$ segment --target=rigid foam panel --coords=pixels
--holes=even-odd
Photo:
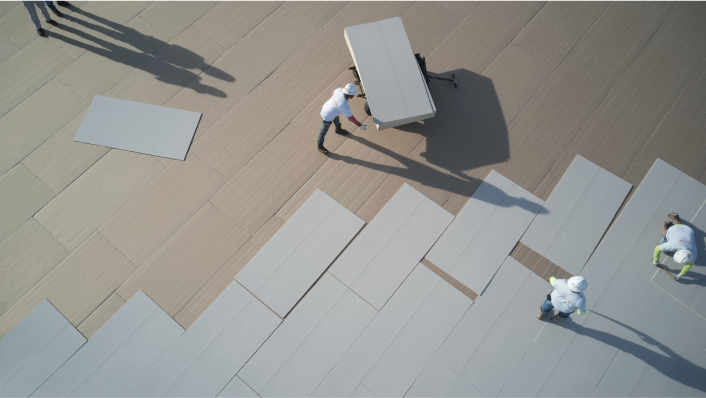
[[[349,374],[344,369],[337,365],[331,371],[318,387],[312,395],[312,397],[376,397],[372,393]]]
[[[427,365],[422,373],[405,395],[405,397],[482,397],[482,394],[450,369],[436,357],[432,357],[431,361]]]

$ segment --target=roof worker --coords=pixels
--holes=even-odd
[[[673,279],[678,280],[690,270],[694,263],[697,256],[694,231],[690,227],[683,225],[682,221],[677,213],[671,213],[667,215],[675,222],[665,222],[662,236],[661,236],[659,245],[655,247],[654,253],[653,264],[660,267],[659,259],[662,252],[669,256],[673,256],[674,261],[679,264],[685,264],[681,271]]]
[[[549,278],[550,284],[555,288],[551,293],[547,295],[547,298],[541,306],[537,319],[542,319],[544,315],[552,311],[556,308],[559,312],[550,319],[554,322],[558,320],[568,318],[575,310],[578,315],[584,315],[586,312],[586,300],[583,292],[587,287],[587,282],[583,277],[577,276],[567,279],[557,279],[553,276]]]
[[[357,91],[354,84],[348,84],[343,88],[337,88],[332,92],[332,96],[323,106],[320,114],[322,119],[321,128],[318,137],[318,150],[324,154],[330,153],[323,145],[325,136],[331,124],[335,124],[337,134],[343,135],[347,135],[349,132],[343,129],[339,120],[339,115],[342,113],[354,124],[363,130],[367,130],[366,125],[358,122],[352,113],[348,101],[356,95]]]

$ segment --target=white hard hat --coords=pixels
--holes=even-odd
[[[356,86],[353,84],[347,84],[343,89],[343,93],[347,95],[356,95],[357,93]]]
[[[673,258],[676,263],[680,264],[684,264],[693,261],[694,257],[692,252],[688,250],[679,250],[674,254]]]
[[[587,283],[585,279],[581,276],[574,276],[568,280],[568,285],[571,290],[575,292],[580,292],[584,291],[587,287]]]

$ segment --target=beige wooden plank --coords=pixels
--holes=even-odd
[[[48,203],[54,198],[55,194],[22,164],[19,164],[0,177],[0,241],[6,238],[19,228],[40,209]]]
[[[4,35],[0,34],[0,64],[11,58],[15,54],[20,51],[20,48],[7,38]]]
[[[478,1],[440,1],[438,3],[464,17],[465,17],[482,2]]]
[[[467,287],[440,268],[427,259],[425,258],[420,262],[432,271],[462,293],[474,301],[478,298],[478,294],[469,288]]]
[[[456,28],[463,18],[458,14],[443,6],[435,2],[415,2],[401,17],[406,33],[414,53],[419,53],[425,58],[432,51]],[[431,25],[429,21],[435,21]]]
[[[134,263],[140,266],[173,235],[200,209],[227,180],[197,157],[191,157],[183,162],[175,162],[158,175],[136,194],[100,228],[98,231]]]
[[[89,339],[126,303],[117,293],[113,293],[90,314],[84,321],[79,324],[77,328],[85,337]]]
[[[171,38],[175,37],[196,21],[217,4],[217,2],[200,1],[194,2],[156,1],[140,13],[140,16],[166,34]]]
[[[82,43],[67,36],[57,38],[65,44],[87,50],[69,67],[56,77],[63,82],[83,98],[90,101],[94,95],[102,95],[126,77],[134,68],[138,68],[149,58],[149,54],[153,54],[166,45],[170,38],[151,25],[141,17],[136,16],[109,37],[104,39],[97,36],[91,36],[89,43]]]
[[[185,87],[196,80],[200,79],[199,75],[206,70],[211,74],[217,74],[223,80],[233,80],[232,76],[217,68],[211,68],[210,65],[225,52],[224,48],[194,28],[190,26],[178,36],[155,53],[154,57],[149,58],[108,92],[106,96],[156,105],[162,105],[170,99]]]
[[[500,1],[496,2],[482,2],[479,7],[485,7],[497,13],[505,16],[506,20],[519,26],[523,27],[529,23],[541,9],[545,6],[546,2],[531,1],[507,1],[503,2]]]
[[[52,79],[72,62],[71,57],[45,40],[39,40],[32,43],[0,65],[0,117],[2,117],[34,93]]]
[[[517,181],[517,184],[532,193],[540,185],[562,153],[562,152],[540,138],[536,138],[528,135],[524,137],[516,142],[510,141],[510,149],[511,157],[504,163],[498,167],[494,167],[494,169],[512,181]]]
[[[527,25],[514,40],[513,44],[521,48],[556,68],[566,57],[606,8],[609,3],[603,2],[548,2]]]
[[[572,53],[592,66],[602,70],[613,77],[618,78],[623,74],[645,46],[664,20],[664,15],[637,2],[612,2],[579,42]]]
[[[208,203],[198,212],[173,236],[133,275],[116,292],[125,300],[129,300],[137,291],[142,290],[172,317],[176,316],[186,305],[207,283],[239,250],[252,236],[212,204]]]
[[[63,244],[70,250],[76,249],[79,245],[118,211],[123,205],[164,168],[149,155],[116,150],[111,150],[53,200],[34,216],[34,217]]]
[[[63,190],[108,152],[110,148],[73,141],[86,113],[86,108],[65,126],[36,149],[21,162],[57,194]]]
[[[14,305],[0,317],[0,336],[5,334],[40,302],[46,298],[75,326],[79,325],[100,306],[135,269],[135,266],[96,231],[85,242],[69,255],[26,294]]]
[[[345,1],[322,2],[320,1],[287,1],[281,6],[291,12],[302,20],[307,24],[315,26],[319,28],[326,24],[326,22],[341,11],[349,3]]]
[[[706,52],[703,43],[706,42],[706,25],[704,22],[706,19],[706,4],[703,2],[672,2],[673,8],[668,14],[661,29],[663,29],[668,36],[675,38],[678,42],[687,46],[695,51]]]
[[[191,25],[218,43],[226,49],[230,49],[236,43],[251,31],[274,11],[281,6],[282,2],[272,1],[263,2],[249,1],[245,1],[227,2],[220,2],[203,15]]]
[[[208,282],[203,287],[174,318],[177,322],[185,328],[191,327],[190,326],[233,281],[238,272],[243,268],[284,224],[282,220],[276,217],[272,217]]]
[[[4,313],[69,254],[68,250],[61,244],[32,217],[18,229],[0,243],[0,275],[0,316]]]

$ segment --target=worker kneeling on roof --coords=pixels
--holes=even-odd
[[[332,96],[323,106],[321,112],[322,123],[318,138],[318,150],[326,155],[329,151],[323,146],[325,136],[331,124],[335,124],[337,134],[344,135],[349,133],[341,127],[339,116],[342,112],[350,121],[363,130],[367,130],[366,124],[359,123],[353,115],[349,105],[348,100],[354,97],[358,93],[354,84],[348,84],[343,88],[338,88],[332,92]]]
[[[582,315],[586,313],[586,300],[583,292],[587,287],[587,282],[582,276],[575,276],[569,279],[556,279],[553,275],[549,280],[550,284],[555,288],[551,293],[547,295],[547,298],[541,306],[537,319],[541,319],[544,315],[556,309],[560,311],[550,319],[554,322],[558,320],[568,318],[575,310],[577,314]]]
[[[683,225],[678,213],[671,213],[667,216],[675,222],[665,222],[662,236],[661,236],[659,245],[655,247],[654,253],[653,264],[660,267],[659,259],[662,252],[673,257],[674,261],[679,264],[684,264],[683,269],[673,279],[678,280],[690,270],[694,263],[697,255],[694,232],[690,227]]]

